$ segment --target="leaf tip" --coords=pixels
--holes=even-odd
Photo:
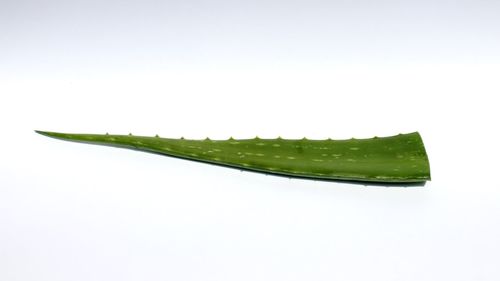
[[[54,135],[54,133],[46,131],[36,130],[34,130],[35,133],[45,136],[49,136],[49,137]]]

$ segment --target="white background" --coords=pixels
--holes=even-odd
[[[500,280],[500,213],[498,105],[496,98],[500,92],[500,6],[497,1],[55,1],[2,1],[0,10],[0,280],[460,280]],[[234,137],[341,138],[382,136],[418,131],[422,134],[431,163],[432,181],[421,187],[382,187],[275,177],[125,150],[58,141],[35,134],[34,129],[81,133],[109,133],[219,139]]]

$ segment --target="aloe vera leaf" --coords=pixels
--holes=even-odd
[[[264,139],[256,138],[252,139],[204,140],[177,139],[128,135],[90,134],[75,134],[41,131],[35,131],[40,134],[62,140],[131,149],[174,157],[265,173],[295,177],[317,179],[391,183],[412,183],[424,182],[431,179],[429,163],[423,142],[418,132],[386,137],[378,137],[366,139],[332,140],[286,139],[279,138],[273,139]]]

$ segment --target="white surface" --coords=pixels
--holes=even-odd
[[[0,280],[432,280],[500,280],[500,187],[498,181],[498,104],[500,63],[499,4],[493,1],[463,1],[449,4],[445,1],[359,2],[259,2],[237,3],[181,1],[94,2],[2,1],[0,5]],[[290,179],[246,172],[131,151],[63,142],[34,134],[33,129],[97,133],[128,133],[186,138],[277,137],[339,138],[380,136],[420,130],[430,158],[433,180],[423,187],[397,188]]]

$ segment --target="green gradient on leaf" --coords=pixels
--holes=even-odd
[[[428,158],[421,138],[418,132],[387,137],[377,137],[369,139],[332,140],[286,139],[264,139],[256,138],[252,139],[204,140],[173,139],[167,138],[126,135],[92,134],[74,134],[39,131],[35,131],[40,134],[63,140],[131,149],[174,157],[271,174],[314,179],[339,180],[347,180],[367,182],[399,183],[424,182],[430,179],[430,170]]]

